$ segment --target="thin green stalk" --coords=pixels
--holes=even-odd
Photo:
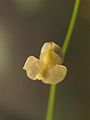
[[[80,3],[80,0],[76,0],[75,3],[72,15],[68,29],[66,35],[65,40],[63,46],[63,52],[65,56],[70,40],[74,27],[77,15]]]
[[[63,46],[63,51],[64,55],[65,55],[69,45],[70,40],[74,27],[77,15],[79,7],[80,1],[81,0],[76,0],[75,3],[72,15],[69,26],[67,32]],[[53,120],[53,116],[54,106],[55,97],[56,85],[51,85],[50,88],[49,96],[47,109],[46,120]]]
[[[47,109],[46,120],[52,120],[53,119],[53,115],[54,103],[55,97],[56,85],[51,85],[50,88],[49,96]]]

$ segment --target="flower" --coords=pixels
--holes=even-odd
[[[64,66],[62,64],[64,58],[62,50],[56,43],[52,42],[46,42],[41,49],[41,51],[39,59],[35,58],[37,57],[32,56],[28,57],[23,68],[26,72],[28,77],[33,80],[43,80],[41,81],[47,84],[52,84],[54,85],[62,81],[65,77],[67,72],[67,68]]]

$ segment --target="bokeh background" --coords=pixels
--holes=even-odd
[[[39,81],[33,82],[35,81],[29,80],[26,76],[25,71],[21,70],[27,57],[31,55],[38,57],[41,48],[44,42],[52,40],[62,46],[64,41],[65,36],[71,16],[75,0],[0,0],[0,120],[45,120],[46,111],[48,98],[49,89],[50,85],[46,85]],[[75,26],[71,40],[65,59],[64,63],[68,68],[68,72],[67,76],[63,82],[57,85],[56,97],[55,98],[54,120],[90,120],[90,0],[81,0],[80,8]]]

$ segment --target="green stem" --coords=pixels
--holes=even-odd
[[[70,22],[69,27],[66,34],[65,40],[63,46],[63,52],[65,56],[70,40],[74,27],[77,15],[79,7],[80,1],[81,0],[76,0],[73,11],[72,16]]]
[[[79,7],[80,1],[81,0],[76,0],[75,3],[72,15],[68,29],[66,35],[65,40],[63,46],[63,51],[64,55],[65,55],[69,45],[70,40],[74,27],[77,15]],[[53,116],[54,106],[55,97],[56,85],[51,85],[50,88],[49,96],[47,109],[46,120],[53,120]]]
[[[56,85],[51,85],[50,88],[49,97],[48,101],[47,114],[46,113],[47,117],[46,115],[46,120],[52,120],[53,119],[53,115],[54,103],[55,97]]]

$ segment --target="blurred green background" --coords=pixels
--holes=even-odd
[[[25,61],[28,56],[33,55],[37,57],[39,56],[40,49],[44,43],[44,42],[52,40],[62,46],[64,41],[65,36],[71,16],[75,0],[17,0],[0,0],[0,120],[45,120],[46,111],[48,98],[49,89],[49,85],[46,85],[39,81],[34,82],[34,81],[28,79],[25,73],[22,69]],[[54,120],[90,120],[90,0],[81,0],[80,8],[75,26],[67,54],[66,54],[64,63],[68,68],[68,72],[67,76],[63,82],[57,85],[54,114]]]

